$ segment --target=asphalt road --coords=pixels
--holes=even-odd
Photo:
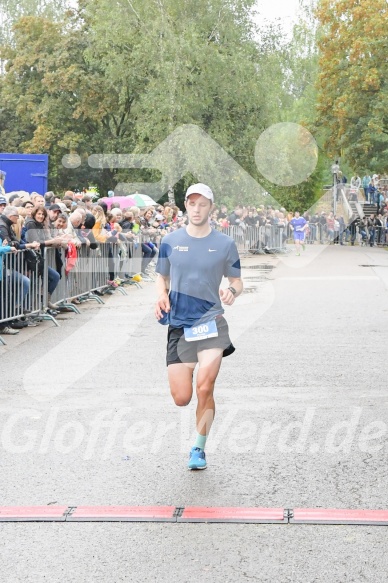
[[[198,473],[187,472],[185,465],[194,430],[195,401],[182,410],[175,407],[169,397],[164,359],[166,330],[153,319],[154,286],[146,283],[141,291],[131,287],[125,297],[116,293],[103,307],[91,302],[81,308],[83,314],[62,316],[60,329],[47,322],[7,340],[8,345],[0,348],[1,385],[0,400],[0,505],[109,505],[242,506],[373,509],[387,509],[387,468],[388,402],[386,360],[388,337],[388,254],[385,250],[354,247],[330,247],[324,250],[309,246],[302,258],[291,255],[281,261],[267,256],[244,260],[247,291],[226,314],[237,353],[224,360],[216,390],[217,416],[207,448],[208,470]],[[196,524],[0,524],[0,580],[8,582],[185,581],[378,582],[387,580],[387,527],[351,526]],[[264,271],[251,268],[263,264],[275,268]]]

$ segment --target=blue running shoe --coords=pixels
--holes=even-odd
[[[189,458],[188,467],[189,470],[201,470],[206,469],[207,466],[205,452],[199,448],[194,446],[191,450]]]

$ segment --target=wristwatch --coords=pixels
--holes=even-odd
[[[227,288],[231,291],[234,296],[238,293],[237,292],[235,288],[231,286],[230,286]]]

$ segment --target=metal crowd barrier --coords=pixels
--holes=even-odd
[[[40,271],[38,263],[33,271],[28,270],[25,258],[27,251],[11,252],[0,256],[2,264],[2,278],[0,282],[0,329],[13,320],[21,319],[26,314],[42,319],[50,319],[58,326],[54,316],[50,313],[49,304],[53,304],[57,307],[65,307],[77,313],[79,309],[75,303],[91,300],[103,303],[100,295],[112,287],[108,280],[119,278],[121,282],[128,283],[141,287],[140,283],[133,279],[133,275],[140,273],[142,259],[141,236],[132,240],[124,241],[119,245],[110,243],[100,244],[95,251],[84,245],[77,249],[77,257],[70,263],[63,248],[45,248],[43,255],[43,267]],[[48,268],[52,268],[60,274],[59,282],[51,297],[48,296]],[[116,289],[126,296],[126,290],[119,284]],[[0,335],[0,344],[7,344]],[[23,294],[23,284],[28,292]]]
[[[143,258],[142,256],[141,241],[141,237],[139,234],[135,239],[120,243],[119,255],[114,264],[114,272],[115,276],[126,282],[132,283],[140,287],[142,287],[136,282],[132,281],[132,275],[141,273],[141,266]],[[124,254],[122,252],[124,246]]]
[[[49,248],[45,250],[44,280],[48,281],[48,267],[60,273],[60,279],[57,286],[50,299],[51,303],[56,305],[65,307],[79,314],[79,310],[71,300],[81,297],[95,300],[99,303],[103,303],[99,297],[92,292],[107,284],[106,279],[101,285],[98,279],[100,274],[101,266],[106,266],[107,262],[104,255],[91,250],[84,245],[77,250],[77,257],[74,261],[74,265],[70,264],[70,260],[66,256],[65,248]]]
[[[128,283],[141,287],[139,283],[133,280],[133,275],[140,273],[142,257],[140,237],[133,240],[121,241],[120,244],[108,243],[99,244],[98,248],[93,250],[84,245],[77,249],[77,257],[70,266],[64,249],[47,248],[46,253],[45,269],[44,278],[48,276],[48,267],[59,271],[61,275],[59,282],[50,300],[54,304],[59,307],[65,307],[79,313],[74,301],[80,302],[91,300],[104,303],[99,295],[111,287],[110,281],[114,282],[118,278],[123,283]],[[128,295],[126,290],[119,284],[116,289],[124,295]]]
[[[66,256],[66,252],[63,248],[58,249],[50,248],[46,250],[45,273],[46,278],[48,267],[57,270],[61,276],[58,284],[49,301],[59,307],[65,307],[75,312],[80,313],[75,303],[92,300],[102,304],[103,302],[99,294],[109,288],[109,273],[115,274],[117,267],[117,260],[112,248],[113,244],[100,244],[96,250],[83,245],[77,249],[77,257],[72,261]],[[125,294],[125,290],[120,288],[121,292]]]
[[[322,225],[321,223],[309,223],[308,228],[305,233],[305,244],[326,244],[334,241],[338,236],[339,240],[345,239],[347,235],[348,228],[342,229],[344,230],[338,232],[334,231],[330,234],[328,230],[326,225]],[[293,243],[293,237],[292,230],[289,225],[287,231],[287,242]]]
[[[121,282],[133,284],[141,287],[140,283],[133,279],[133,275],[140,273],[142,263],[141,234],[133,239],[116,244],[109,243],[101,244],[94,251],[85,245],[77,249],[77,256],[71,263],[66,255],[66,250],[62,248],[45,248],[43,255],[44,262],[42,273],[40,273],[38,264],[33,271],[27,269],[25,258],[26,252],[8,253],[0,257],[3,264],[3,275],[0,285],[0,328],[10,321],[22,318],[26,313],[45,319],[49,319],[59,325],[48,309],[51,304],[59,307],[65,307],[75,312],[80,313],[75,302],[93,300],[103,303],[100,295],[110,288],[109,280],[119,278]],[[235,240],[240,253],[258,253],[285,252],[286,230],[275,226],[249,227],[235,226],[222,230]],[[58,284],[51,297],[48,296],[48,271],[49,267],[61,274]],[[125,289],[118,284],[117,290],[126,295]],[[29,292],[23,294],[23,283]],[[152,272],[146,276],[152,280],[153,276]],[[5,344],[4,340],[0,337],[0,343]]]
[[[285,228],[274,225],[270,225],[258,227],[236,225],[222,229],[222,232],[233,238],[236,243],[238,250],[240,254],[245,254],[286,253],[286,243],[287,237]]]
[[[266,239],[266,249],[270,249],[268,250],[279,253],[286,251],[285,242],[286,244],[286,235],[285,228],[274,225],[268,231],[268,227],[265,227],[266,231],[265,235]]]
[[[19,251],[16,253],[10,252],[0,256],[0,260],[2,263],[2,278],[0,282],[0,329],[6,326],[13,320],[19,320],[26,315],[52,320],[57,325],[58,325],[53,316],[46,312],[47,300],[47,279],[42,278],[38,264],[32,269],[28,268],[26,261],[26,256],[29,251]],[[0,335],[0,344],[7,344]]]
[[[317,243],[323,244],[325,240],[326,236],[326,230],[322,224],[318,223],[310,223],[306,232],[305,242],[308,244],[312,244]],[[290,231],[290,239],[293,239],[292,234]]]
[[[24,252],[19,252],[15,253],[11,252],[0,256],[0,260],[2,263],[2,279],[0,283],[0,324],[4,324],[12,320],[23,316],[25,307],[25,301],[23,291],[23,284],[22,277],[25,271],[24,262]]]

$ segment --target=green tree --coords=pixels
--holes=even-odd
[[[133,96],[134,152],[149,152],[181,125],[191,123],[200,126],[249,172],[255,171],[253,156],[255,141],[268,122],[269,101],[260,77],[262,61],[257,45],[253,40],[253,28],[249,12],[253,2],[227,2],[219,0],[215,2],[166,0],[162,2],[140,1],[129,2],[119,1],[113,5],[107,0],[84,4],[93,36],[93,42],[88,52],[90,63],[103,69],[107,79],[115,86],[121,95],[127,94]]]
[[[324,147],[324,140],[321,130],[317,126],[317,113],[316,108],[317,92],[316,83],[318,75],[317,20],[315,14],[316,0],[301,0],[299,4],[299,18],[293,29],[292,38],[286,42],[278,24],[266,32],[266,45],[269,49],[270,69],[273,73],[273,82],[270,86],[270,101],[275,105],[271,112],[271,123],[288,122],[299,124],[304,127],[312,134],[316,141],[319,149],[319,155],[316,169],[310,177],[298,185],[286,187],[271,183],[261,175],[260,182],[285,208],[292,210],[307,210],[322,194],[322,186],[332,179],[328,169],[330,165]],[[286,158],[283,163],[286,166],[288,162]],[[279,163],[282,156],[280,152]]]
[[[320,49],[318,89],[318,101],[319,123],[325,135],[328,152],[333,156],[338,156],[341,152],[355,171],[361,172],[362,168],[384,172],[388,171],[388,72],[387,49],[388,3],[384,0],[320,0],[317,11],[320,27],[319,49]]]
[[[12,28],[17,21],[24,16],[43,16],[48,19],[54,21],[62,18],[64,13],[71,3],[69,0],[0,0],[0,45],[12,42]]]
[[[179,127],[187,123],[199,126],[251,175],[263,183],[255,165],[254,154],[256,142],[262,131],[275,122],[288,120],[310,125],[310,95],[307,108],[300,104],[312,88],[300,78],[304,60],[309,63],[310,54],[305,47],[307,35],[300,34],[300,42],[295,38],[292,58],[277,29],[255,30],[251,17],[254,0],[216,0],[212,2],[188,0],[119,0],[113,4],[108,0],[80,0],[78,8],[63,13],[61,17],[27,16],[20,18],[14,26],[11,40],[3,47],[2,56],[6,63],[6,70],[0,90],[1,99],[0,120],[4,149],[11,151],[46,152],[50,154],[50,187],[64,189],[96,183],[103,193],[118,182],[155,181],[160,177],[156,170],[118,169],[113,166],[102,171],[90,168],[86,163],[89,154],[149,153]],[[292,189],[268,188],[275,196],[289,200],[296,196],[296,204],[314,195],[310,184]],[[79,169],[65,169],[61,162],[64,154],[78,153],[84,162]],[[231,175],[231,199],[241,197],[247,202],[257,202],[255,193],[250,201],[237,179]],[[188,175],[175,187],[178,195],[192,178]],[[204,166],[210,164],[205,152],[200,152]],[[183,152],[175,151],[174,156],[183,156]],[[224,172],[221,165],[216,171]]]
[[[65,153],[77,152],[85,158],[90,153],[126,153],[151,151],[177,127],[186,123],[195,123],[204,129],[249,171],[254,169],[253,153],[255,140],[267,123],[267,105],[265,89],[259,81],[260,55],[252,38],[252,26],[249,19],[250,2],[215,2],[211,10],[207,2],[120,2],[113,4],[104,0],[91,3],[84,0],[75,14],[68,13],[59,23],[43,17],[22,17],[15,25],[12,41],[2,53],[6,63],[6,73],[1,90],[3,109],[1,118],[5,129],[7,119],[15,120],[19,132],[8,131],[7,149],[21,148],[27,151],[49,151],[51,163],[51,177],[56,187],[68,180],[70,173],[61,169],[60,160]],[[139,171],[115,172],[113,168],[106,172],[105,186],[113,187],[114,179],[139,175]]]
[[[6,74],[1,87],[2,107],[0,122],[3,126],[3,148],[9,151],[46,152],[50,153],[50,183],[52,188],[66,188],[98,181],[104,189],[111,188],[114,175],[108,169],[102,172],[94,171],[86,165],[87,156],[94,152],[101,152],[113,142],[125,139],[124,126],[129,107],[127,102],[121,102],[115,88],[109,85],[103,75],[86,61],[84,56],[89,39],[75,14],[69,13],[61,23],[55,23],[43,17],[23,17],[15,24],[13,42],[1,52],[6,60]],[[62,156],[77,151],[85,161],[81,169],[70,171],[61,164]],[[12,130],[11,120],[18,131]]]

